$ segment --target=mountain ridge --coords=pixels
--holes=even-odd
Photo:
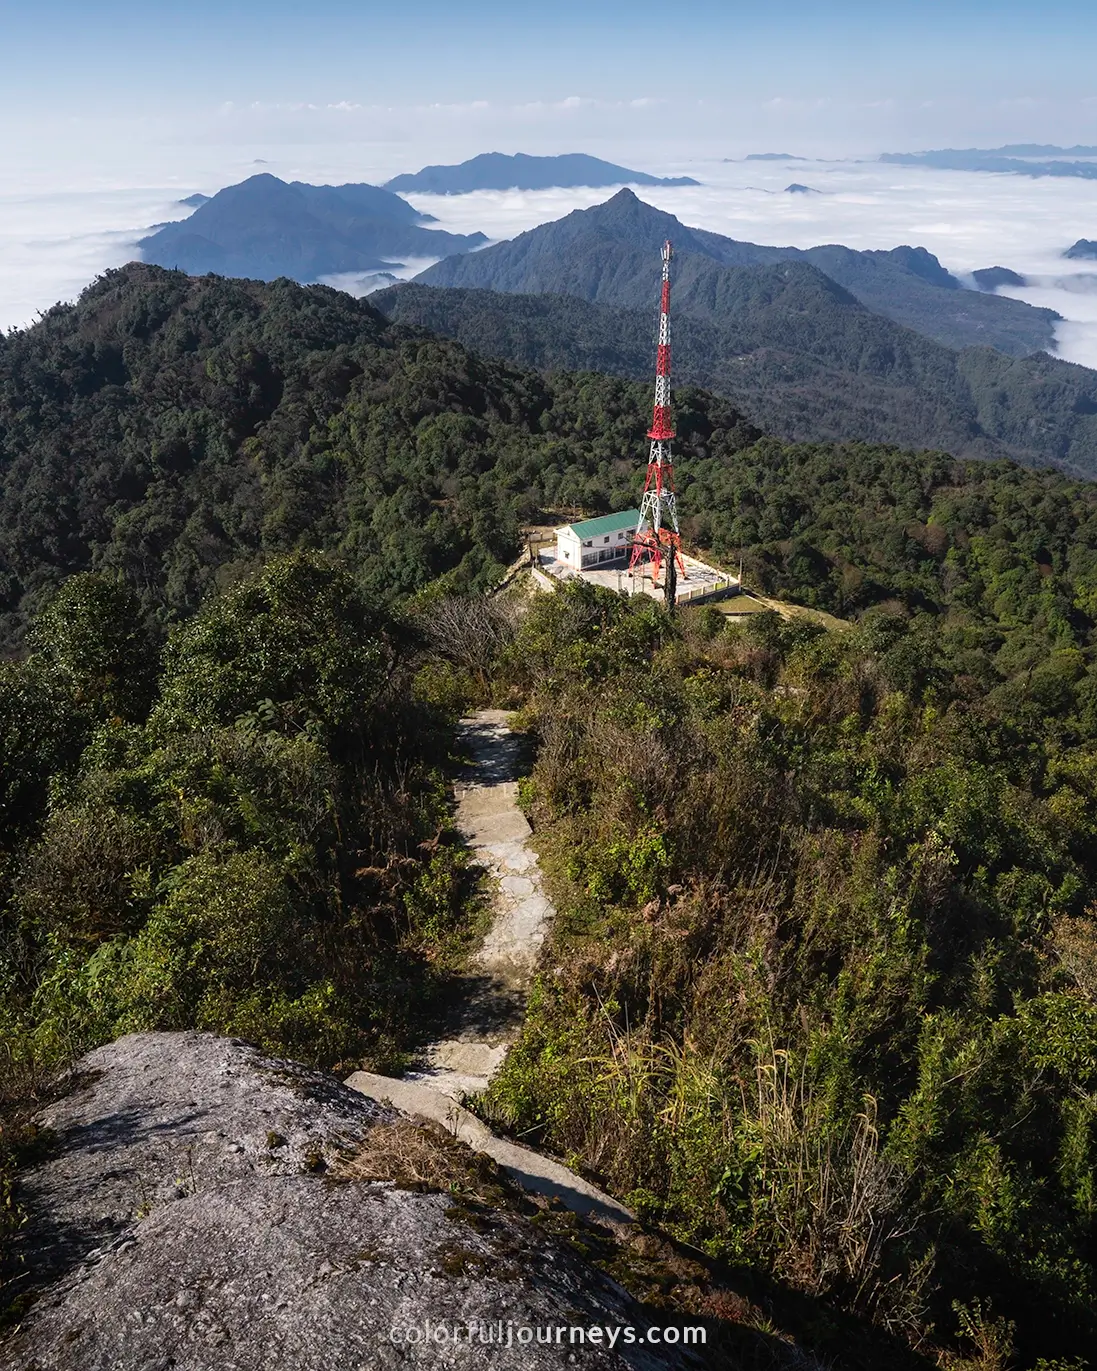
[[[210,588],[217,566],[246,568],[306,541],[352,559],[376,594],[403,595],[448,572],[465,587],[486,588],[510,562],[519,544],[517,522],[550,505],[542,468],[546,442],[567,458],[573,485],[623,451],[642,452],[650,404],[647,388],[609,377],[555,380],[473,355],[451,340],[394,325],[364,300],[323,285],[197,277],[133,262],[101,277],[72,305],[57,305],[31,327],[0,338],[0,653],[18,643],[28,615],[63,577],[94,565],[132,578],[146,611],[165,623],[193,607]],[[703,396],[704,430],[743,447],[760,436],[726,400]],[[634,503],[638,463],[616,481],[610,506]],[[516,500],[485,476],[497,465],[513,475]],[[492,490],[476,494],[482,477]]]
[[[383,188],[362,184],[312,186],[301,182],[287,183],[269,173],[260,173],[222,190],[199,205],[189,218],[166,225],[137,244],[144,262],[200,275],[208,272],[270,281],[282,275],[306,284],[326,275],[382,270],[401,257],[431,257],[469,250],[488,241],[483,234],[461,235],[427,227],[436,221]]]
[[[1039,354],[1017,359],[985,347],[953,351],[873,314],[810,263],[786,262],[710,273],[693,258],[680,259],[674,289],[673,355],[676,378],[726,397],[766,432],[800,442],[857,440],[950,451],[956,456],[1015,459],[1033,465],[1054,463],[1091,476],[1097,472],[1097,372]],[[540,370],[598,371],[644,382],[653,374],[653,317],[650,298],[626,307],[609,303],[615,281],[607,269],[598,302],[567,294],[527,294],[405,283],[372,295],[371,303],[393,320],[453,337],[474,351]]]
[[[385,189],[393,191],[444,194],[460,194],[480,190],[533,190],[584,186],[599,187],[632,183],[647,186],[695,186],[700,183],[690,177],[662,178],[627,168],[584,154],[576,153],[551,156],[533,156],[521,153],[511,155],[494,152],[481,154],[458,164],[441,164],[422,167],[419,172],[401,174],[385,183]]]
[[[1084,146],[1064,149],[1049,145],[1007,145],[998,149],[945,149],[914,153],[888,153],[880,155],[879,162],[897,165],[928,167],[932,169],[1014,174],[1035,177],[1056,177],[1097,179],[1097,163],[1090,161],[1063,161],[1059,157],[1071,155],[1089,158],[1097,157],[1097,148]],[[1042,155],[1045,160],[1034,160]]]
[[[651,298],[650,272],[635,261],[636,287],[626,291],[620,271],[615,279],[582,279],[584,269],[613,243],[654,254],[669,237],[680,260],[693,252],[723,267],[769,265],[784,261],[803,261],[817,268],[873,311],[952,348],[985,344],[1015,356],[1052,347],[1058,314],[1003,297],[967,290],[925,248],[904,246],[888,250],[857,251],[838,244],[806,249],[758,245],[688,226],[671,214],[647,204],[625,188],[600,205],[576,211],[470,256],[442,260],[415,278],[420,284],[573,295],[632,308],[647,308]]]

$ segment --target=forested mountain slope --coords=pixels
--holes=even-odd
[[[630,506],[637,497],[645,458],[649,387],[590,373],[543,375],[484,360],[451,341],[390,323],[364,302],[327,288],[193,278],[137,264],[105,276],[73,306],[58,307],[32,328],[0,339],[0,592],[5,643],[18,641],[24,620],[72,572],[91,569],[118,571],[136,588],[146,614],[161,624],[189,613],[207,593],[279,553],[301,546],[330,549],[353,560],[360,583],[390,599],[408,595],[445,573],[454,587],[487,586],[518,550],[522,523]],[[692,539],[721,556],[783,561],[782,544],[806,536],[817,550],[825,533],[812,522],[816,497],[804,494],[814,472],[851,469],[858,447],[785,449],[767,440],[727,401],[685,386],[676,398],[682,514]],[[959,465],[947,459],[894,455],[885,460],[895,479],[994,492],[1010,467]],[[1030,477],[1034,491],[1063,492],[1073,512],[1057,536],[1078,538],[1097,488],[1044,472]],[[856,523],[834,576],[844,584],[846,561],[867,570],[879,560]],[[845,485],[839,504],[878,520],[874,481]],[[578,359],[588,365],[631,364],[617,331]],[[872,603],[872,594],[847,591],[832,601],[841,611]],[[761,498],[757,481],[767,490],[765,523],[756,528],[748,517]],[[971,508],[979,527],[993,522],[982,494]],[[986,352],[988,367],[1027,367]],[[558,297],[568,310],[592,308]]]
[[[704,313],[709,292],[734,294],[734,283],[736,274],[724,278],[714,267],[763,267],[785,262],[809,263],[851,293],[866,308],[953,349],[982,344],[1019,357],[1054,345],[1055,313],[1004,297],[967,290],[923,248],[898,247],[889,251],[857,251],[835,244],[803,250],[746,243],[684,225],[674,216],[644,203],[626,188],[600,206],[574,212],[462,260],[450,259],[433,265],[417,278],[422,284],[537,293],[565,293],[589,300],[648,311],[652,308],[651,277],[661,243],[670,237],[678,255],[707,259],[708,271],[692,270],[703,284],[690,302],[678,298],[677,307]]]
[[[727,396],[764,430],[798,441],[857,440],[946,449],[958,456],[1009,457],[1031,464],[1055,463],[1085,473],[1097,472],[1097,372],[1040,354],[1015,359],[987,347],[952,351],[867,311],[825,275],[805,263],[782,263],[767,267],[718,268],[693,255],[678,259],[674,296],[673,355],[676,376]],[[476,289],[427,287],[413,282],[372,295],[371,303],[394,319],[452,336],[476,351],[537,368],[597,369],[643,381],[653,373],[653,341],[650,299],[637,305],[639,295],[656,290],[652,253],[629,252],[626,272],[621,249],[604,247],[597,303],[575,294],[514,294]],[[628,309],[602,302],[621,292],[633,303]]]
[[[364,583],[386,595],[406,594],[451,570],[463,586],[486,585],[517,550],[519,525],[546,509],[628,507],[640,477],[648,403],[647,389],[597,376],[543,377],[472,356],[455,343],[391,325],[367,304],[328,288],[200,278],[135,264],[102,278],[73,306],[57,307],[31,329],[0,339],[0,607],[9,641],[24,616],[64,576],[86,568],[118,570],[136,587],[148,612],[170,618],[193,609],[205,593],[273,554],[303,544],[341,551],[359,565]],[[683,410],[683,451],[733,451],[758,435],[728,403],[705,396]]]
[[[767,1311],[722,1295],[711,1312],[764,1336],[747,1371],[791,1363],[870,1371],[1081,1371],[1097,1336],[1097,834],[1097,485],[1050,471],[858,444],[788,444],[758,435],[728,402],[688,388],[677,396],[680,507],[686,543],[744,563],[748,583],[848,618],[841,632],[765,614],[731,627],[712,605],[669,619],[660,605],[579,584],[523,604],[478,596],[518,549],[522,522],[631,502],[642,475],[649,388],[591,374],[544,376],[480,358],[328,289],[216,280],[133,265],[0,344],[0,548],[12,659],[0,662],[0,1306],[17,1317],[28,1274],[4,1263],[21,1220],[17,1165],[44,1139],[12,1129],[13,1110],[82,1049],[134,1030],[202,1028],[333,1067],[400,1070],[477,926],[476,881],[447,815],[452,719],[476,702],[522,706],[537,757],[523,794],[559,916],[522,1039],[483,1105],[501,1127],[572,1158],[652,1223],[734,1268]]]

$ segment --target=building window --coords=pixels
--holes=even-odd
[[[605,544],[608,544],[610,540],[609,535],[605,536],[603,540]]]
[[[589,548],[592,546],[592,540],[586,540],[583,545],[584,547]]]

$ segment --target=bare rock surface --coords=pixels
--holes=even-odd
[[[64,1097],[44,1111],[39,1121],[56,1133],[50,1155],[23,1176],[22,1198],[31,1216],[21,1240],[31,1268],[51,1280],[20,1326],[0,1342],[0,1367],[31,1371],[357,1371],[414,1366],[654,1368],[692,1364],[689,1356],[640,1341],[655,1316],[512,1205],[464,1207],[452,1192],[378,1179],[379,1138],[426,1134],[388,1108],[321,1072],[270,1059],[238,1040],[190,1032],[134,1034],[84,1057]],[[610,1334],[576,1344],[571,1327],[634,1328],[637,1342],[609,1347]],[[519,1328],[550,1332],[553,1342],[517,1342]]]

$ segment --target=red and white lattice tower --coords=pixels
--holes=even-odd
[[[676,508],[671,443],[674,437],[671,414],[671,363],[669,321],[671,244],[668,239],[662,248],[662,280],[655,391],[652,425],[647,435],[651,442],[644,492],[630,560],[630,570],[645,562],[650,562],[653,586],[657,583],[664,556],[673,555],[684,575]]]

